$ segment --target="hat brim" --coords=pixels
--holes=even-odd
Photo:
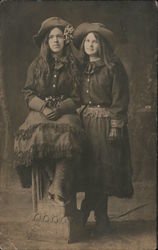
[[[104,25],[97,23],[83,23],[77,27],[74,33],[74,45],[79,49],[84,38],[88,33],[92,32],[96,32],[100,34],[103,39],[109,43],[112,47],[113,49],[115,46],[114,36],[113,32],[106,28],[105,27]]]
[[[61,27],[65,28],[67,25],[71,25],[68,22],[60,18],[56,17],[51,17],[53,18],[49,18],[44,21],[41,25],[41,27],[37,34],[36,33],[33,37],[33,40],[36,46],[40,47],[43,40],[47,32],[48,32],[52,29],[56,27]]]

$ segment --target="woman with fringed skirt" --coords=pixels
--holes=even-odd
[[[77,69],[72,49],[71,43],[73,28],[67,21],[57,17],[50,17],[43,22],[39,31],[34,37],[34,41],[40,49],[39,55],[33,61],[29,67],[27,75],[27,79],[24,87],[23,92],[29,111],[29,113],[25,121],[20,127],[16,134],[14,147],[15,157],[15,164],[19,174],[22,176],[26,169],[30,169],[34,166],[41,166],[46,169],[49,179],[50,184],[49,189],[49,195],[50,200],[62,206],[71,200],[73,188],[73,173],[76,166],[77,159],[81,157],[85,135],[81,125],[80,119],[76,112],[76,108],[80,107],[79,83]]]

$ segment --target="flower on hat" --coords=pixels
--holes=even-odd
[[[70,43],[73,39],[73,37],[74,27],[71,25],[67,25],[64,30],[64,37],[66,44]]]

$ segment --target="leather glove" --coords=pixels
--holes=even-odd
[[[77,107],[73,100],[70,98],[68,98],[66,99],[60,103],[60,104],[59,108],[63,115],[64,114],[68,114],[75,113]]]
[[[50,120],[54,120],[54,121],[60,118],[62,114],[61,110],[59,109],[61,108],[52,108],[52,109],[45,107],[47,108],[44,108],[43,112],[42,112],[46,118]]]
[[[53,108],[51,118],[52,120],[56,120],[60,118],[62,116],[62,112],[60,108]]]
[[[47,119],[52,120],[53,112],[53,110],[49,108],[45,107],[42,111],[42,113]]]
[[[42,111],[45,107],[46,106],[46,102],[38,97],[36,96],[35,96],[29,101],[28,105],[30,109],[40,112],[42,112]]]

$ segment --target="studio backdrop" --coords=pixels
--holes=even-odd
[[[149,1],[20,1],[4,1],[1,11],[0,44],[0,106],[0,156],[1,184],[2,188],[18,183],[18,178],[13,167],[13,142],[15,133],[24,120],[27,114],[27,109],[21,91],[26,79],[27,68],[33,59],[38,53],[38,49],[33,43],[32,37],[38,30],[42,21],[51,16],[58,16],[72,23],[75,27],[84,21],[97,22],[103,23],[115,33],[116,46],[115,50],[117,54],[121,59],[128,73],[130,88],[129,123],[129,130],[133,171],[133,180],[135,188],[135,192],[138,192],[137,188],[138,182],[140,190],[148,187],[154,196],[155,187],[156,165],[156,10],[155,2]],[[143,201],[143,196],[147,196],[147,192],[142,192],[141,198]]]

